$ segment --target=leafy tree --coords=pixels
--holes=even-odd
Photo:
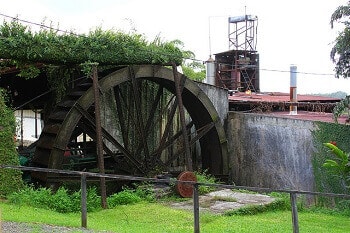
[[[174,46],[179,48],[182,52],[183,58],[184,58],[183,62],[181,66],[184,76],[185,75],[189,78],[196,81],[202,81],[205,79],[206,75],[205,66],[202,61],[197,60],[194,53],[192,51],[184,49],[184,43],[179,40],[175,40],[170,43],[174,43]]]
[[[336,123],[338,123],[338,119],[346,110],[347,112],[347,117],[348,115],[347,123],[349,123],[350,119],[350,96],[346,96],[346,97],[336,104],[336,105],[333,109],[333,117]]]
[[[331,17],[330,23],[332,28],[334,27],[334,23],[340,23],[344,25],[344,28],[335,39],[335,43],[331,51],[330,55],[332,60],[336,65],[335,69],[336,73],[336,77],[338,78],[342,75],[345,79],[350,76],[350,22],[347,20],[350,15],[350,0],[347,5],[339,6],[333,13]]]

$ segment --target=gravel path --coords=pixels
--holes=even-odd
[[[28,223],[6,222],[1,222],[1,228],[0,233],[34,233],[32,232],[39,233],[75,233],[79,232],[84,233],[107,233],[107,231],[95,231],[86,229],[78,228],[73,228],[56,226],[50,225],[36,224]]]

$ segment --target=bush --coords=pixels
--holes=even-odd
[[[81,211],[81,191],[77,191],[69,194],[69,190],[63,187],[61,187],[55,192],[47,188],[40,188],[36,189],[32,186],[26,186],[25,188],[8,196],[8,202],[20,205],[26,205],[38,208],[49,209],[62,213],[77,212]],[[97,193],[96,188],[91,188],[87,190],[87,211],[92,212],[101,209],[101,200]]]
[[[73,202],[66,189],[62,187],[60,187],[57,191],[57,192],[52,195],[51,200],[51,201],[48,206],[49,208],[58,212],[65,213],[69,212],[73,212],[77,211],[73,206]]]
[[[0,165],[14,165],[19,166],[19,158],[16,150],[14,138],[15,133],[16,123],[14,114],[12,110],[6,106],[5,102],[4,91],[0,89]],[[0,169],[0,197],[5,197],[14,192],[20,190],[23,186],[22,176],[22,172],[18,170],[10,169]]]
[[[212,175],[207,173],[207,170],[205,170],[201,172],[199,171],[195,172],[195,173],[197,180],[198,183],[206,183],[213,184],[217,183],[217,179],[213,176]],[[202,195],[210,192],[215,191],[216,188],[212,186],[199,185],[199,186],[198,190],[200,195]]]
[[[50,206],[52,193],[50,189],[44,188],[35,189],[33,186],[26,186],[26,187],[17,192],[15,192],[8,196],[8,200],[12,203],[18,204],[21,205],[27,205],[40,208],[45,208],[47,209],[48,204]]]
[[[110,196],[107,198],[107,202],[109,207],[112,208],[116,206],[121,205],[133,204],[141,201],[142,199],[134,190],[126,189],[122,191],[114,194]]]

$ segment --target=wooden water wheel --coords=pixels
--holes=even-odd
[[[173,70],[162,66],[144,65],[124,67],[99,79],[98,83],[101,97],[101,114],[104,156],[106,173],[150,176],[164,171],[177,173],[186,170],[184,155],[185,149],[181,137],[182,133],[178,115],[178,100],[176,94]],[[94,147],[96,136],[92,80],[88,78],[83,82],[79,84],[59,103],[46,122],[38,141],[33,161],[35,166],[59,169],[66,169],[96,171],[96,155]],[[192,161],[193,169],[206,169],[212,174],[228,174],[227,155],[225,134],[217,113],[210,100],[194,81],[190,80],[178,72],[186,121],[186,127]],[[45,174],[34,173],[33,177],[46,182],[54,178]]]

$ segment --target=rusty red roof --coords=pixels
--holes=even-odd
[[[318,111],[305,111],[305,108],[298,109],[297,114],[295,115],[289,113],[288,108],[278,111],[274,111],[258,112],[258,114],[268,115],[277,117],[306,120],[328,122],[335,122],[332,112],[323,112],[321,109],[323,108],[315,108],[314,106],[323,104],[333,106],[342,99],[329,97],[310,95],[302,95],[298,94],[297,99],[298,103],[310,103],[314,109],[318,109]],[[274,92],[264,93],[252,93],[238,92],[228,96],[229,100],[230,108],[231,110],[231,106],[247,104],[248,105],[252,104],[269,103],[291,103],[289,93]],[[340,116],[338,119],[338,123],[344,124],[348,124],[348,116]]]
[[[250,94],[243,92],[237,92],[230,95],[229,96],[229,102],[243,102],[247,101],[252,102],[290,102],[290,94],[288,93],[275,92],[261,93],[255,93],[253,92]],[[322,96],[308,95],[302,95],[298,94],[297,97],[298,102],[321,102],[323,103],[328,102],[326,103],[333,102],[338,102],[341,100],[338,98],[326,97]]]
[[[274,112],[267,112],[262,114],[264,115],[268,115],[281,118],[299,119],[302,120],[319,121],[324,122],[335,123],[335,121],[333,117],[333,113],[316,112],[304,111],[297,111],[297,115],[291,115],[289,111],[278,111]],[[342,115],[337,119],[339,124],[349,124],[348,120],[348,116]]]

